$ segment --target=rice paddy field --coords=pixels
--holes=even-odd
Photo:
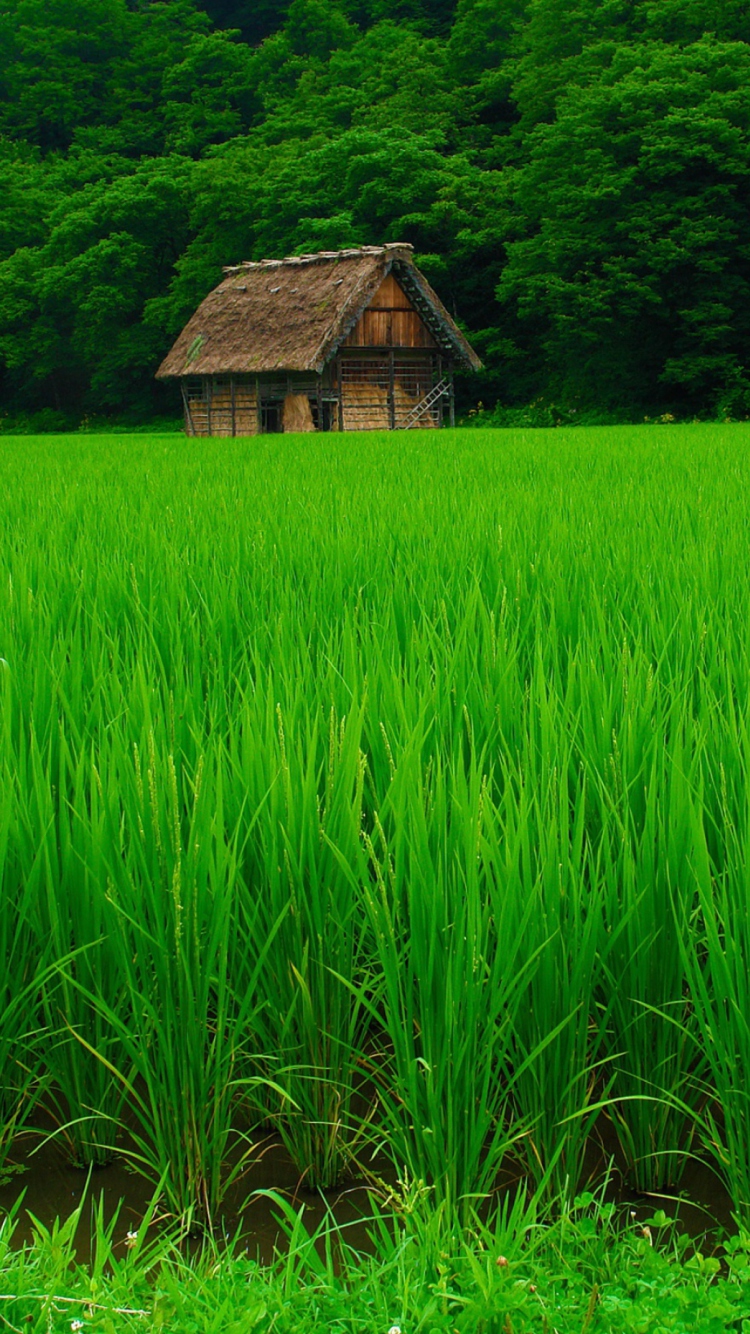
[[[12,1171],[24,1127],[46,1117],[72,1163],[102,1166],[123,1155],[185,1229],[216,1227],[228,1190],[252,1177],[263,1134],[279,1135],[303,1187],[327,1192],[360,1175],[397,1208],[419,1191],[458,1229],[524,1181],[537,1199],[566,1207],[613,1153],[628,1192],[676,1194],[695,1155],[723,1180],[738,1224],[750,1225],[750,426],[697,425],[542,431],[454,431],[214,441],[165,436],[0,437],[0,1170]]]

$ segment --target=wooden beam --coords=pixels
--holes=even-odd
[[[190,437],[194,437],[196,433],[190,409],[189,400],[184,382],[181,378],[180,384],[183,403],[185,427],[186,434]]]
[[[389,427],[391,430],[395,430],[395,378],[394,351],[391,346],[389,357],[389,363],[388,372],[389,376],[388,397]]]
[[[453,368],[451,364],[449,375],[449,423],[451,428],[455,428],[455,400],[454,387]]]
[[[338,423],[340,432],[344,432],[344,416],[343,389],[341,367],[341,358],[339,354],[336,359],[336,372],[338,387],[339,398],[338,403]]]
[[[342,345],[344,354],[348,360],[359,356],[364,359],[377,353],[388,353],[392,345],[384,343],[382,344],[350,345]],[[407,356],[412,355],[420,355],[425,359],[430,358],[436,349],[423,345],[412,346],[398,344],[393,346],[395,351]],[[446,350],[442,349],[444,355]]]

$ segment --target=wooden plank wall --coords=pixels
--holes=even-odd
[[[343,346],[356,347],[378,346],[382,347],[437,348],[436,342],[394,277],[390,274],[383,282],[357,324],[346,339]]]

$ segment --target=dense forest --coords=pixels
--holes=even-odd
[[[204,0],[4,0],[0,20],[0,424],[70,425],[89,420],[137,421],[177,412],[177,394],[153,381],[154,370],[178,331],[229,262],[349,245],[411,240],[419,264],[463,324],[485,363],[484,373],[462,383],[460,406],[495,408],[493,420],[636,420],[661,415],[745,418],[750,406],[750,0]]]

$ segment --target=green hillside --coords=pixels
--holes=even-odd
[[[750,55],[747,3],[704,0],[527,0],[209,0],[8,0],[0,14],[0,421],[60,427],[94,418],[144,422],[178,410],[173,392],[153,384],[153,372],[182,324],[228,263],[309,250],[406,239],[415,245],[417,262],[464,325],[486,364],[482,376],[459,385],[459,406],[513,411],[530,406],[531,422],[679,417],[745,417],[750,407],[747,220],[750,173]]]

